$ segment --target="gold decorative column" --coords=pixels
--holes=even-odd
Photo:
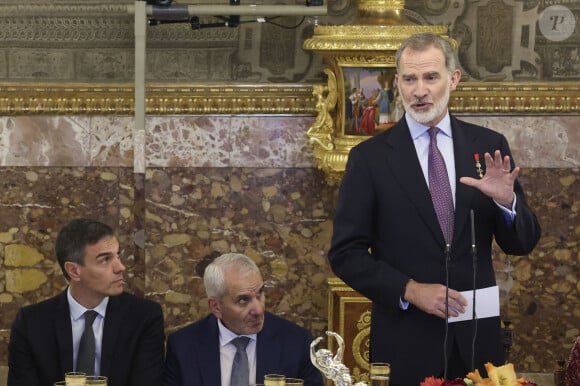
[[[316,120],[307,133],[314,148],[315,156],[319,167],[324,170],[331,182],[339,182],[342,177],[350,149],[361,141],[382,130],[387,130],[397,118],[393,113],[397,103],[396,90],[392,83],[395,71],[395,54],[402,41],[416,32],[433,32],[447,37],[448,32],[447,26],[424,26],[412,24],[404,15],[404,0],[358,0],[358,8],[357,17],[353,25],[331,26],[320,25],[315,27],[313,36],[305,41],[303,45],[304,49],[313,51],[321,55],[329,66],[325,71],[328,76],[327,85],[314,85],[313,94],[317,101],[316,108],[318,115]],[[350,96],[354,89],[361,90],[362,77],[372,74],[374,85],[365,92],[380,94],[384,87],[390,89],[391,100],[389,112],[383,122],[375,126],[362,128],[358,126],[359,116],[352,118],[354,111]],[[373,95],[368,95],[367,103]],[[377,110],[370,114],[380,114]],[[355,113],[359,114],[359,105]]]

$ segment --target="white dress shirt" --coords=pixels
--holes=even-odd
[[[229,386],[230,384],[232,367],[234,358],[236,351],[236,347],[230,342],[234,339],[240,336],[225,327],[222,322],[218,319],[220,353],[220,355],[221,386]],[[256,383],[256,377],[257,361],[256,354],[257,334],[253,334],[251,335],[243,335],[251,339],[246,347],[246,352],[248,357],[249,375],[249,385]]]
[[[76,370],[79,343],[85,327],[85,321],[84,314],[88,309],[78,303],[73,297],[70,292],[70,286],[67,290],[67,296],[71,320],[73,345],[73,365]],[[92,309],[98,313],[98,315],[95,319],[92,326],[95,338],[95,375],[100,375],[100,367],[104,319],[109,298],[107,296],[98,306]]]

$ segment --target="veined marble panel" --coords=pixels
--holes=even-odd
[[[230,167],[149,167],[144,175],[133,173],[131,168],[97,167],[35,167],[0,167],[0,206],[3,214],[0,221],[0,342],[7,343],[11,324],[18,307],[56,294],[66,285],[52,255],[56,233],[61,224],[76,216],[95,216],[118,226],[120,242],[126,252],[128,291],[158,300],[163,305],[168,333],[195,320],[208,312],[201,277],[203,270],[214,255],[229,251],[238,251],[248,254],[258,262],[268,287],[267,307],[272,311],[310,328],[315,335],[322,335],[327,326],[326,279],[331,273],[327,260],[337,188],[326,183],[321,171],[314,168]],[[510,359],[521,372],[553,372],[556,368],[556,360],[565,358],[578,332],[579,309],[577,261],[580,255],[578,215],[580,211],[580,181],[578,168],[525,168],[520,176],[530,204],[535,209],[543,228],[543,236],[533,253],[521,257],[507,256],[496,250],[494,254],[494,265],[501,290],[502,318],[511,320],[514,330],[514,339]],[[0,364],[6,364],[6,344],[0,344]]]
[[[146,165],[152,167],[199,167],[203,166],[220,167],[306,167],[315,166],[312,147],[308,143],[306,132],[315,118],[304,116],[163,116],[146,117],[145,149]],[[0,166],[90,166],[133,166],[134,148],[134,118],[129,116],[32,116],[0,117]],[[580,166],[580,116],[574,115],[550,116],[478,116],[461,115],[461,119],[488,127],[503,133],[507,137],[517,164],[523,168],[574,168]]]
[[[326,182],[323,173],[315,167],[305,133],[313,117],[199,116],[160,116],[147,118],[145,174],[133,172],[133,117],[83,116],[0,117],[0,209],[0,313],[0,364],[5,363],[10,325],[18,307],[56,294],[65,284],[51,253],[58,226],[75,216],[95,216],[119,225],[121,243],[127,250],[128,290],[161,301],[169,332],[207,313],[201,278],[202,270],[214,254],[237,250],[251,255],[260,265],[269,289],[267,308],[309,328],[318,336],[326,329],[326,278],[331,274],[326,258],[330,239],[337,187]],[[472,116],[463,118],[489,126],[506,134],[522,171],[520,178],[531,206],[535,209],[544,230],[538,246],[530,256],[516,257],[494,252],[494,265],[501,290],[502,316],[512,321],[515,335],[511,358],[519,372],[553,372],[557,360],[566,356],[578,331],[579,310],[578,283],[580,188],[580,169],[567,159],[578,159],[577,116],[550,117],[494,117]],[[15,265],[13,257],[23,253],[32,257]],[[557,144],[566,134],[565,153]]]
[[[0,229],[0,248],[3,268],[0,274],[3,280],[0,290],[0,303],[3,308],[9,303],[14,307],[39,300],[62,289],[66,284],[54,255],[54,240],[59,229],[70,218],[80,216],[93,216],[104,220],[112,226],[122,223],[133,223],[132,216],[134,194],[135,179],[130,170],[119,169],[19,167],[0,168],[0,174],[3,187],[0,199],[3,220]],[[5,328],[15,313],[3,313],[1,328]],[[130,253],[133,243],[124,248],[128,257],[134,254]],[[125,241],[124,233],[133,234],[126,228],[119,237]]]
[[[135,154],[135,138],[134,136],[135,122],[133,117],[123,116],[96,116],[90,118],[90,139],[91,143],[90,150],[90,164],[93,166],[113,166],[132,167]]]
[[[75,116],[16,116],[16,117],[0,117],[0,165],[9,166],[132,166],[134,150],[133,137],[134,121],[133,117],[107,116],[103,117]]]
[[[147,122],[148,131],[147,142],[147,162],[150,167],[162,166],[171,167],[179,166],[194,167],[309,167],[313,165],[313,153],[305,133],[309,124],[313,122],[313,117],[267,117],[245,116],[159,116],[149,118]]]
[[[50,165],[73,166],[88,166],[90,162],[89,154],[90,144],[90,130],[88,117],[72,117],[58,116],[52,117],[21,116],[17,117],[0,117],[0,157],[2,165],[19,166],[46,166]]]
[[[313,169],[205,168],[151,168],[146,172],[147,232],[147,247],[151,293],[163,304],[169,330],[173,330],[205,315],[207,311],[205,295],[201,278],[205,267],[215,255],[227,252],[242,252],[253,258],[261,268],[268,289],[267,306],[270,311],[283,315],[319,332],[323,331],[326,321],[326,278],[331,274],[325,255],[328,248],[331,225],[330,215],[334,205],[334,189],[326,185],[319,171]]]
[[[231,143],[230,126],[231,117],[223,116],[177,116],[167,117],[160,116],[147,118],[147,134],[146,147],[148,163],[154,167],[169,167],[206,166],[221,167],[228,166],[230,162]]]
[[[268,117],[257,119],[251,116],[246,116],[232,121],[232,135],[234,146],[232,150],[232,159],[231,166],[240,167],[279,167],[286,164],[289,168],[298,167],[309,167],[313,165],[314,159],[312,149],[304,135],[303,128],[313,123],[313,119],[309,117]]]
[[[580,167],[580,116],[576,115],[560,116],[531,116],[462,116],[461,118],[470,122],[491,128],[505,135],[510,145],[515,160],[518,165],[529,168],[553,168]]]

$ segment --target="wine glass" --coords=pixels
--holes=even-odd
[[[87,376],[86,379],[86,385],[99,386],[107,386],[107,377],[105,376],[97,376],[91,375],[93,376]]]
[[[371,386],[388,386],[390,378],[390,363],[375,362],[370,364],[370,376]]]
[[[66,386],[84,386],[86,382],[86,374],[83,372],[69,372],[65,373],[65,382]]]
[[[285,381],[285,385],[288,386],[302,386],[304,385],[304,381],[303,379],[295,378],[286,378]]]
[[[284,386],[285,384],[285,377],[284,375],[276,374],[268,374],[264,376],[264,385],[267,386]]]

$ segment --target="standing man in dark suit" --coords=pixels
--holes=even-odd
[[[121,261],[119,243],[112,230],[108,225],[89,219],[74,219],[61,229],[56,239],[56,255],[65,276],[69,282],[67,290],[53,298],[22,308],[17,315],[12,328],[9,346],[9,359],[8,386],[52,386],[54,382],[64,379],[64,373],[79,369],[79,347],[85,326],[85,311],[97,311],[92,326],[94,337],[94,363],[87,362],[87,372],[107,376],[109,386],[140,386],[161,384],[164,355],[164,333],[162,309],[159,304],[123,292],[125,267]]]
[[[391,385],[416,385],[427,376],[464,377],[474,367],[484,374],[483,364],[489,361],[499,366],[504,360],[498,302],[490,317],[472,319],[446,324],[446,316],[457,317],[464,313],[474,287],[479,290],[487,288],[500,299],[493,270],[491,252],[493,239],[506,254],[521,255],[530,253],[538,242],[541,231],[538,221],[526,202],[523,190],[517,179],[520,169],[514,165],[506,138],[497,132],[458,120],[448,113],[449,96],[460,80],[461,72],[456,68],[453,49],[447,40],[435,34],[420,33],[403,42],[396,55],[396,82],[406,113],[394,127],[354,147],[351,151],[340,190],[329,257],[333,271],[355,290],[372,300],[371,338],[371,361],[391,362]],[[439,196],[430,182],[431,166],[442,162],[429,162],[430,153],[442,153],[445,165],[441,169],[449,190],[447,210],[437,212],[432,198]],[[476,248],[472,248],[471,218],[474,219],[474,239]],[[481,169],[477,165],[481,156]]]
[[[227,253],[217,258],[207,266],[204,275],[204,284],[208,298],[208,304],[210,315],[170,335],[168,339],[166,361],[163,386],[229,386],[234,384],[232,373],[233,363],[237,353],[233,342],[239,337],[249,337],[246,349],[248,374],[244,376],[243,385],[262,383],[266,374],[280,374],[290,377],[304,379],[304,386],[323,386],[322,377],[310,360],[310,344],[313,338],[309,331],[290,322],[265,311],[265,296],[263,279],[258,267],[248,256],[236,253]]]

